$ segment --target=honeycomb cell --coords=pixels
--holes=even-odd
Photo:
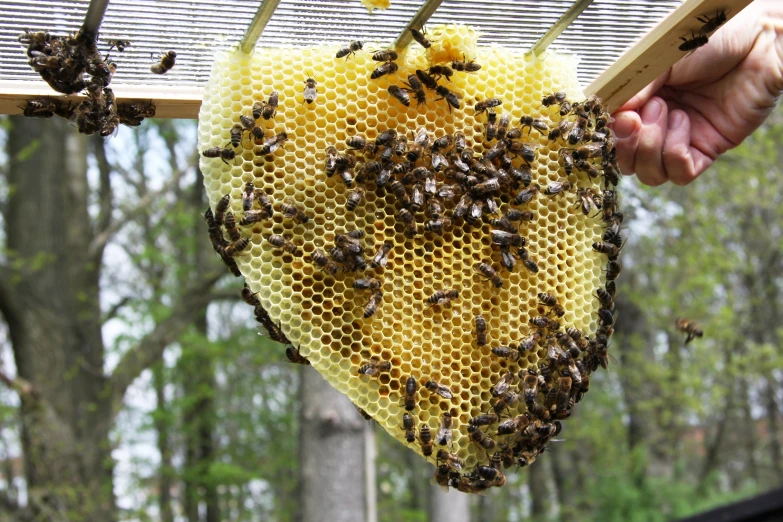
[[[435,432],[446,409],[454,415],[453,451],[466,461],[466,472],[487,461],[487,451],[471,441],[466,432],[470,417],[493,410],[499,400],[489,392],[503,373],[536,370],[549,361],[555,330],[544,333],[535,348],[514,360],[496,355],[491,348],[516,345],[535,332],[528,319],[543,315],[594,338],[598,326],[596,289],[604,284],[606,256],[592,250],[592,242],[600,241],[605,225],[595,211],[583,214],[576,188],[602,191],[599,182],[578,171],[568,177],[574,189],[553,197],[541,193],[526,207],[534,213],[534,221],[517,223],[519,234],[527,238],[526,252],[538,271],[526,268],[516,247],[514,270],[501,269],[500,251],[491,245],[489,222],[473,226],[460,222],[442,233],[424,231],[426,208],[417,214],[415,236],[398,220],[399,199],[388,190],[365,180],[365,200],[352,212],[346,209],[349,188],[339,175],[327,176],[325,168],[327,146],[346,153],[345,139],[358,133],[370,140],[389,128],[411,141],[421,126],[434,138],[460,131],[465,134],[468,148],[481,155],[493,144],[485,141],[486,115],[475,114],[474,103],[497,96],[502,102],[497,114],[508,113],[513,128],[524,115],[544,120],[551,129],[561,121],[557,106],[542,107],[543,96],[563,90],[572,102],[583,98],[576,80],[576,58],[551,53],[534,59],[499,47],[477,48],[475,30],[462,26],[436,26],[427,29],[434,46],[427,52],[414,44],[398,59],[399,73],[374,81],[368,77],[377,64],[362,50],[346,59],[334,59],[338,47],[267,49],[251,56],[222,54],[216,60],[199,116],[199,149],[227,146],[230,130],[240,114],[249,115],[254,102],[267,101],[272,90],[279,93],[277,113],[271,120],[257,120],[268,140],[285,130],[288,139],[276,150],[261,157],[261,144],[238,152],[234,162],[227,165],[218,158],[200,158],[211,209],[228,193],[232,213],[241,220],[243,189],[251,181],[273,201],[274,217],[239,229],[251,246],[233,260],[274,323],[324,377],[404,444],[401,422],[407,377],[417,381],[416,429],[426,423]],[[427,103],[406,108],[388,94],[387,87],[430,65],[471,58],[483,67],[475,73],[456,72],[447,86],[462,95],[460,109],[450,108],[435,92],[427,91]],[[368,260],[386,240],[394,245],[385,268],[369,268],[362,276],[345,270],[332,274],[312,262],[315,249],[329,250],[338,234],[359,228],[367,232],[362,248]],[[567,177],[561,166],[562,140],[550,142],[542,131],[524,129],[521,140],[537,148],[531,174],[541,188]],[[376,313],[365,319],[362,314],[372,291],[352,289],[353,281],[361,276],[381,278],[382,299]],[[278,209],[284,201],[295,201],[311,218],[305,225],[283,218]],[[499,272],[504,284],[499,290],[475,273],[475,265],[486,260]],[[392,362],[392,369],[377,376],[358,375],[358,368],[373,359]],[[539,292],[554,293],[567,312],[557,319],[536,297]],[[459,298],[447,304],[429,305],[424,301],[437,290],[459,288]],[[480,312],[488,322],[488,346],[477,346],[473,318]],[[279,233],[299,248],[296,256],[269,245],[266,236]],[[303,77],[313,76],[318,85],[317,99],[312,105],[303,103]],[[448,386],[454,397],[448,400],[423,388],[429,378]],[[504,419],[527,412],[524,401],[497,408]],[[370,153],[355,152],[354,178]],[[514,193],[502,198],[499,213],[505,212]],[[451,182],[441,171],[435,175],[438,184]],[[430,165],[430,150],[415,165]],[[515,376],[510,389],[520,391],[521,380]],[[452,211],[456,200],[446,204],[445,216]],[[533,462],[538,453],[531,451],[526,461]],[[421,454],[419,443],[407,445]],[[592,364],[582,355],[581,366]],[[552,379],[564,376],[560,368]],[[381,47],[365,43],[367,50]]]

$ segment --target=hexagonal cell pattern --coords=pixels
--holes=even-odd
[[[598,327],[596,290],[603,285],[606,257],[590,247],[603,233],[602,219],[582,213],[576,187],[600,190],[599,181],[575,170],[572,189],[556,196],[537,195],[527,206],[536,218],[520,225],[529,253],[541,270],[533,274],[518,263],[513,272],[501,272],[503,288],[496,288],[474,270],[479,262],[490,262],[500,272],[498,249],[491,245],[489,221],[474,227],[458,221],[451,231],[407,237],[396,218],[397,201],[388,191],[368,183],[364,201],[352,212],[345,207],[348,190],[339,177],[325,174],[326,149],[332,145],[345,154],[345,139],[358,133],[371,141],[388,128],[411,137],[422,126],[435,138],[457,131],[465,132],[468,145],[480,154],[492,145],[485,142],[486,115],[477,115],[472,106],[478,101],[498,97],[514,125],[524,115],[543,119],[553,128],[560,120],[558,106],[542,107],[543,96],[561,90],[572,100],[583,99],[576,80],[576,58],[548,53],[540,58],[525,57],[500,47],[477,48],[475,31],[465,26],[440,26],[428,30],[434,46],[427,52],[414,43],[398,60],[398,73],[371,80],[370,73],[379,65],[366,50],[336,60],[337,47],[257,49],[253,55],[225,54],[218,57],[205,92],[199,119],[199,148],[230,147],[230,130],[241,115],[250,115],[253,105],[276,91],[280,99],[275,118],[256,120],[266,136],[254,143],[246,132],[234,161],[201,157],[201,168],[212,209],[225,194],[231,194],[230,210],[241,219],[243,186],[251,181],[275,202],[275,217],[240,229],[251,245],[235,259],[249,287],[288,338],[325,378],[405,445],[422,454],[419,442],[407,444],[402,426],[406,378],[413,376],[418,385],[414,415],[417,433],[425,422],[435,435],[445,410],[454,417],[452,451],[465,461],[465,471],[487,461],[489,452],[469,440],[468,419],[492,410],[492,389],[504,373],[537,368],[548,359],[546,341],[515,362],[495,356],[490,348],[516,344],[533,331],[528,319],[548,312],[535,297],[540,291],[554,294],[565,307],[562,324],[592,336]],[[462,95],[461,108],[452,109],[429,90],[427,104],[404,106],[388,94],[389,84],[401,85],[416,69],[471,56],[482,68],[474,73],[455,73],[446,87]],[[333,275],[314,266],[310,258],[316,249],[328,250],[338,233],[361,228],[368,260],[385,241],[393,244],[387,267]],[[557,151],[565,145],[533,129],[524,132],[521,140],[537,148],[531,175],[542,188],[565,177]],[[371,293],[351,288],[357,277],[381,278],[383,297],[376,313],[366,320],[362,313]],[[277,209],[282,202],[297,203],[311,218],[305,225],[282,217]],[[373,358],[391,362],[391,370],[376,376],[359,375],[358,368]],[[429,305],[425,299],[439,289],[459,288],[460,297],[445,305]],[[283,254],[263,237],[280,233],[299,247],[298,255]],[[488,321],[488,345],[477,346],[473,319],[479,313]],[[263,142],[284,130],[289,138],[275,152],[261,156]],[[448,400],[423,387],[428,379],[448,387],[454,397]],[[302,97],[306,78],[317,81],[317,99],[308,105]],[[521,399],[502,412],[501,421],[527,411]],[[493,424],[481,430],[502,442]],[[511,389],[521,389],[521,379],[514,377]],[[382,48],[367,42],[364,49]]]

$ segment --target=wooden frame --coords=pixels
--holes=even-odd
[[[720,11],[726,12],[728,20],[746,7],[753,0],[686,0],[683,4],[640,40],[584,90],[587,95],[595,94],[601,98],[611,111],[615,110],[680,59],[687,55],[679,50],[680,38],[689,36],[701,27],[702,23],[695,19],[699,15],[713,16]],[[137,86],[112,85],[118,103],[133,101],[151,101],[156,107],[156,118],[197,118],[201,103],[201,90],[197,88],[181,87],[163,87],[149,88]],[[57,97],[62,96],[52,90],[42,81],[0,81],[0,114],[20,114],[27,100],[48,96]],[[75,101],[84,98],[79,95],[64,98]]]

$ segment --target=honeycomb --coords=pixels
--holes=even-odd
[[[275,208],[270,218],[238,228],[250,244],[232,257],[251,292],[286,339],[333,386],[402,443],[423,456],[421,434],[429,429],[434,441],[447,411],[452,417],[452,438],[447,445],[436,444],[428,459],[445,471],[437,450],[445,449],[457,459],[442,482],[468,492],[503,483],[495,478],[490,484],[475,473],[497,463],[496,452],[510,452],[512,438],[496,435],[499,424],[526,413],[528,407],[522,396],[524,373],[533,370],[555,384],[538,390],[537,402],[557,402],[558,383],[569,371],[549,368],[555,329],[578,328],[585,338],[601,331],[611,336],[611,321],[599,318],[600,301],[596,296],[605,283],[608,257],[591,246],[601,241],[607,224],[599,211],[582,212],[578,189],[594,189],[601,194],[601,178],[592,178],[576,169],[567,177],[560,149],[567,146],[563,140],[549,140],[546,132],[525,128],[520,139],[536,152],[530,175],[541,191],[522,208],[532,211],[534,220],[518,224],[530,258],[539,268],[535,273],[518,262],[511,272],[501,268],[501,253],[493,241],[490,220],[511,208],[513,194],[499,197],[500,213],[471,224],[455,219],[452,228],[438,232],[424,231],[419,217],[415,235],[399,220],[400,200],[387,185],[380,189],[365,180],[363,200],[351,211],[345,206],[359,179],[349,189],[339,176],[325,173],[329,146],[358,159],[354,174],[375,156],[365,151],[349,151],[345,140],[358,135],[370,142],[392,128],[412,142],[418,129],[424,128],[433,139],[463,131],[469,148],[481,155],[493,145],[486,140],[487,115],[473,109],[478,101],[498,97],[497,116],[508,112],[513,128],[524,115],[543,120],[553,130],[562,119],[558,104],[542,106],[543,96],[560,91],[571,101],[583,99],[576,78],[576,57],[549,53],[538,58],[519,55],[501,47],[476,47],[477,33],[465,25],[427,28],[432,47],[426,50],[414,43],[397,58],[398,72],[375,79],[369,77],[379,64],[366,49],[383,49],[372,42],[344,58],[334,57],[342,47],[259,49],[252,56],[230,53],[218,55],[205,91],[199,119],[199,149],[220,148],[233,151],[226,157],[201,157],[201,167],[212,210],[228,195],[228,210],[240,221],[244,188],[249,181],[271,198]],[[482,65],[477,72],[457,72],[440,83],[462,97],[458,109],[428,90],[426,104],[405,106],[388,94],[389,85],[401,85],[416,70],[464,58]],[[367,259],[366,271],[325,270],[312,260],[317,251],[329,251],[339,235],[358,230],[366,234],[359,242]],[[470,419],[494,411],[493,387],[511,370],[510,389],[519,391],[519,399],[500,409],[500,419],[477,430],[498,443],[490,450],[471,440],[468,430]],[[274,118],[256,120],[264,135],[255,141],[248,131],[236,149],[229,142],[238,118],[265,104],[274,90],[280,97]],[[537,315],[560,321],[562,327],[543,331],[542,339],[530,350],[513,348],[536,330],[529,321]],[[405,441],[406,384],[411,376],[416,382],[413,443]],[[537,438],[546,442],[561,428],[553,419],[567,417],[567,410],[543,425],[536,420]],[[543,445],[514,452],[513,466],[531,464]],[[387,241],[391,245],[386,266],[373,268],[369,261]],[[458,290],[458,297],[440,305],[426,302],[436,291]],[[490,264],[502,280],[498,288],[476,269],[481,262]],[[558,319],[537,295],[551,293],[564,309]],[[294,255],[270,244],[269,235],[281,236],[297,246]],[[474,328],[477,314],[486,320],[487,343],[479,346]],[[310,220],[289,219],[279,208],[281,204],[298,206]],[[380,279],[378,290],[354,289],[354,281],[370,277]],[[580,362],[585,380],[600,360],[585,353]],[[305,80],[314,78],[318,92],[312,104],[304,101]],[[555,195],[545,195],[546,188],[567,178],[572,188]],[[269,155],[263,144],[284,131],[288,137]],[[496,355],[500,346],[511,346],[519,360]],[[378,293],[377,311],[365,318],[365,307]],[[450,182],[441,172],[436,174],[439,187]],[[429,164],[430,157],[421,157],[415,165]],[[366,364],[379,365],[367,375]],[[456,200],[447,204],[446,216]]]
[[[375,8],[379,9],[384,10],[389,8],[391,4],[391,0],[361,0],[362,5],[367,9],[369,13],[372,13]]]

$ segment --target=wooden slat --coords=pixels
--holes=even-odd
[[[585,89],[587,95],[598,95],[611,112],[621,106],[646,86],[687,54],[678,48],[682,43],[681,37],[690,38],[703,24],[696,19],[697,16],[713,16],[719,11],[725,11],[729,20],[749,4],[753,0],[687,0],[646,35]]]
[[[156,107],[156,117],[165,118],[197,118],[202,98],[202,90],[198,88],[186,87],[161,87],[149,88],[138,86],[132,86],[112,85],[118,103],[137,101],[152,102]],[[21,114],[27,100],[48,96],[69,101],[81,101],[85,97],[81,95],[69,96],[65,97],[54,91],[42,81],[1,81],[0,86],[0,114]]]

